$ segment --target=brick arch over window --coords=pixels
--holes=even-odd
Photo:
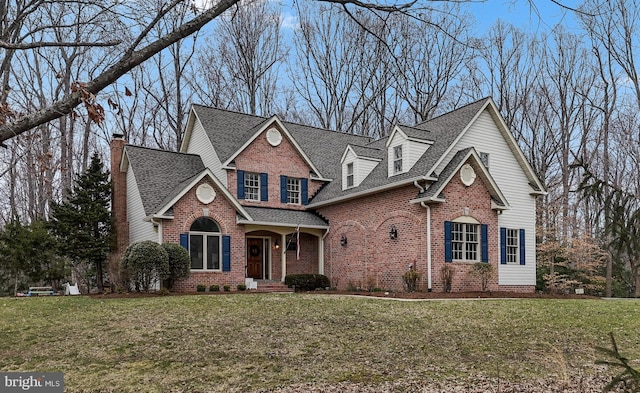
[[[207,216],[201,216],[191,220],[188,232],[180,234],[180,244],[189,251],[192,271],[230,271],[230,236],[222,234],[221,228],[218,222],[212,218]]]
[[[219,217],[213,212],[209,211],[209,216],[203,215],[200,211],[200,215],[193,213],[188,216],[182,221],[181,226],[181,233],[189,232],[192,226],[196,221],[200,219],[207,218],[213,220],[217,224],[219,228],[219,232],[223,233],[227,233],[228,231],[223,219]]]

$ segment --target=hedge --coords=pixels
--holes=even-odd
[[[285,283],[289,288],[294,287],[296,291],[312,291],[320,288],[322,289],[330,287],[330,282],[327,276],[319,274],[293,274],[285,276]]]

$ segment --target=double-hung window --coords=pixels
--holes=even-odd
[[[452,236],[452,240],[451,244],[452,248],[452,256],[454,260],[469,261],[478,261],[479,241],[479,224],[459,223],[453,222],[451,232]]]
[[[248,173],[248,172],[244,174],[244,184],[245,200],[258,201],[260,200],[260,175],[256,173]]]
[[[525,259],[526,255],[525,242],[525,229],[503,228],[500,228],[500,245],[501,253],[500,260],[501,264],[514,264],[525,265],[526,263]]]
[[[394,154],[393,167],[394,171],[392,172],[395,174],[401,173],[403,170],[403,164],[402,155],[403,157],[402,145],[398,145],[400,146],[395,146],[393,149]]]
[[[287,178],[287,203],[292,204],[300,204],[301,202],[300,196],[301,194],[300,179],[296,178]]]
[[[348,163],[346,167],[347,169],[346,178],[347,184],[347,188],[353,187],[354,185],[354,164],[352,163]]]
[[[475,222],[468,222],[473,220],[470,219],[462,221],[445,221],[445,262],[489,262],[488,249],[488,225]]]

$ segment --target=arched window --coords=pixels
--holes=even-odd
[[[189,250],[191,258],[191,269],[196,270],[221,270],[221,237],[220,228],[216,221],[207,217],[200,217],[193,222],[190,228],[189,237]]]

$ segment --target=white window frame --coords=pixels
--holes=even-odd
[[[451,244],[452,260],[464,262],[479,262],[481,258],[481,253],[480,224],[459,222],[451,222]]]
[[[402,145],[398,145],[393,147],[393,155],[394,153],[393,162],[393,172],[394,174],[398,174],[403,172],[403,150]]]
[[[520,241],[519,230],[517,229],[506,228],[506,236],[505,240],[506,254],[506,264],[520,264]]]
[[[260,192],[261,188],[260,179],[260,174],[255,173],[246,172],[244,176],[244,184],[245,200],[256,201],[260,201]]]
[[[352,162],[346,164],[346,188],[350,188],[355,186],[354,178],[354,163]]]
[[[297,178],[291,178],[287,177],[287,203],[290,204],[297,204],[297,205],[301,204],[301,179]]]

